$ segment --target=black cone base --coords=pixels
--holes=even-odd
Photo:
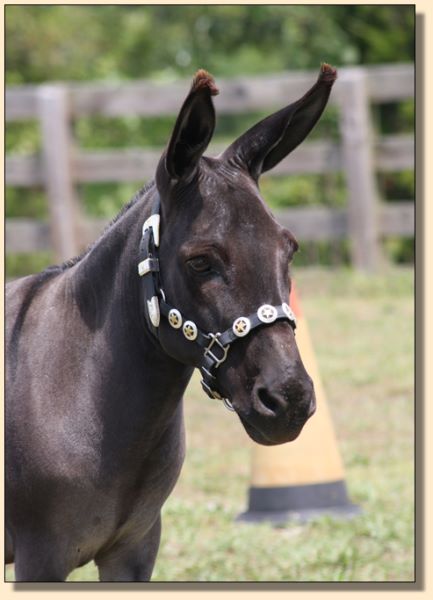
[[[249,493],[249,506],[247,511],[238,516],[237,520],[248,522],[271,522],[275,524],[283,524],[290,521],[306,522],[318,516],[327,515],[337,518],[349,518],[361,513],[360,507],[351,503],[348,497],[345,482],[341,480],[332,482],[295,486],[273,487],[251,487]]]

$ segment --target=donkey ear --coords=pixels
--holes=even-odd
[[[327,103],[332,86],[337,76],[336,70],[326,63],[321,65],[321,68],[317,82],[302,98],[259,122],[236,140],[223,154],[221,158],[232,161],[248,171],[257,182],[261,173],[272,168],[300,144],[310,132],[320,117]]]
[[[204,70],[199,70],[194,77],[190,91],[178,115],[168,147],[161,160],[170,179],[175,180],[189,180],[195,171],[199,160],[211,140],[215,125],[215,111],[211,97],[218,94],[218,90],[211,75]]]

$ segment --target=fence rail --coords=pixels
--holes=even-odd
[[[176,114],[189,82],[174,83],[165,85],[145,82],[115,84],[55,84],[6,88],[6,121],[37,119],[40,124],[42,135],[42,151],[40,155],[24,156],[6,155],[6,185],[23,187],[42,186],[46,188],[50,205],[50,223],[42,223],[27,219],[6,219],[6,243],[8,252],[28,252],[54,247],[58,259],[68,258],[100,231],[104,224],[101,220],[81,220],[76,188],[77,183],[140,181],[151,178],[160,155],[161,149],[136,149],[85,151],[76,147],[71,128],[74,118],[98,114],[111,117],[126,116],[156,116],[164,114]],[[381,204],[376,187],[375,173],[414,168],[414,138],[407,135],[391,135],[375,138],[371,129],[370,103],[399,101],[414,97],[414,70],[412,65],[388,65],[363,68],[342,68],[331,97],[339,111],[341,143],[322,140],[303,144],[273,170],[272,175],[308,173],[345,172],[348,189],[348,210],[339,210],[320,207],[292,208],[278,213],[279,220],[290,227],[299,239],[314,240],[336,239],[348,236],[352,242],[352,259],[355,266],[364,269],[374,269],[379,259],[381,235],[412,235],[414,231],[414,206],[412,201],[390,205]],[[219,81],[221,94],[214,99],[218,113],[231,113],[278,108],[294,100],[312,85],[317,73],[305,72]],[[218,147],[211,148],[209,153],[220,151]]]
[[[347,236],[348,226],[347,212],[342,209],[319,207],[294,207],[289,210],[275,211],[275,216],[281,224],[296,232],[297,238],[313,241],[323,241],[333,239],[341,239]],[[19,218],[8,218],[6,226],[6,245],[10,253],[28,252],[50,250],[52,246],[50,238],[50,224],[29,219]],[[379,213],[379,224],[382,235],[387,236],[391,235],[396,236],[407,235],[411,234],[411,222],[413,218],[413,201],[404,201],[395,206],[391,205],[381,205]],[[80,236],[84,243],[88,244],[98,236],[109,223],[109,219],[102,219],[90,218],[81,224]]]
[[[86,151],[77,152],[71,157],[74,179],[77,183],[138,181],[152,177],[163,148],[147,150],[130,148],[123,150],[111,150],[92,152]],[[306,142],[273,169],[273,174],[280,175],[342,171],[344,167],[342,159],[340,145],[329,142]],[[375,167],[380,171],[385,172],[414,168],[413,138],[406,135],[383,136],[374,143]],[[44,184],[45,179],[42,156],[20,156],[8,155],[6,159],[6,184],[13,186],[30,187]],[[210,146],[210,153],[217,153],[223,149],[215,146]]]
[[[96,114],[110,117],[125,116],[157,116],[165,114],[176,114],[179,109],[179,104],[190,84],[189,79],[178,83],[161,84],[144,81],[113,84],[103,83],[65,84],[71,96],[70,107],[72,117],[87,116]],[[219,80],[218,85],[220,93],[214,100],[218,113],[236,113],[277,107],[303,94],[317,76],[317,72],[291,72],[275,75]],[[334,87],[330,101],[337,104],[344,94],[343,87],[350,79],[353,71],[365,71],[369,96],[372,102],[391,102],[411,98],[414,94],[414,71],[412,65],[397,65],[373,66],[366,68],[339,69],[339,85]],[[6,116],[7,121],[18,121],[38,118],[38,97],[40,86],[8,87],[5,94]]]

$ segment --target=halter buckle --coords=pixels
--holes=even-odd
[[[224,398],[217,391],[213,389],[202,379],[201,382],[202,388],[211,399],[223,400]]]
[[[215,334],[211,333],[207,334],[211,339],[208,345],[204,351],[204,356],[208,356],[215,362],[214,368],[218,368],[226,359],[230,347],[230,343],[225,346],[220,342],[218,338],[222,335],[219,332]],[[216,356],[212,348],[216,345],[223,353],[221,357]]]
[[[233,412],[235,412],[235,410],[233,406],[229,400],[220,395],[217,391],[213,389],[203,380],[201,380],[201,384],[203,389],[210,398],[222,401],[225,407],[229,410]]]
[[[228,410],[232,412],[236,412],[235,409],[232,404],[228,398],[223,398],[223,403],[224,405]]]

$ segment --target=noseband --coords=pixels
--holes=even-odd
[[[140,246],[140,261],[138,265],[138,273],[143,278],[144,312],[147,325],[152,334],[158,339],[161,314],[165,317],[172,328],[182,333],[186,340],[199,346],[203,353],[201,364],[199,368],[202,376],[201,385],[208,396],[213,399],[222,400],[228,409],[234,410],[229,400],[222,395],[218,390],[215,371],[226,359],[231,345],[236,341],[246,336],[258,327],[271,324],[280,320],[287,320],[295,331],[296,321],[294,313],[287,303],[275,306],[268,304],[261,305],[256,312],[247,316],[241,316],[235,319],[231,326],[223,332],[207,333],[198,328],[194,321],[185,318],[179,310],[167,303],[161,284],[158,250],[160,239],[159,233],[160,213],[160,203],[158,198],[151,215],[143,225]]]

